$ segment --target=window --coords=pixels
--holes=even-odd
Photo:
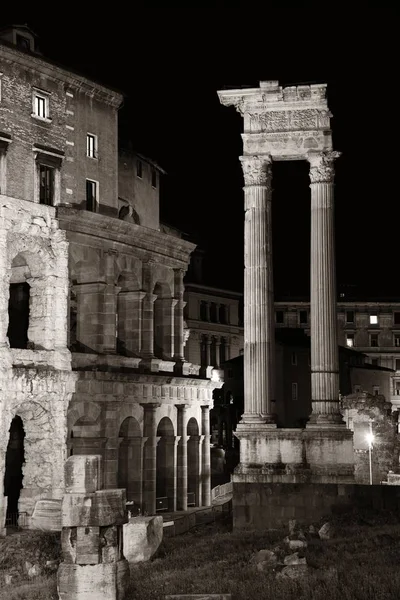
[[[50,121],[49,114],[49,95],[44,92],[34,90],[33,94],[32,105],[32,115],[33,117],[45,120]]]
[[[353,392],[354,393],[361,393],[361,386],[359,385],[354,385]]]
[[[395,384],[395,395],[399,395],[400,397],[400,381],[396,381]]]
[[[291,357],[291,363],[293,366],[297,366],[297,356],[296,352],[292,352]]]
[[[204,321],[208,321],[208,309],[207,302],[205,301],[201,301],[200,304],[200,320]]]
[[[292,399],[293,401],[297,401],[298,397],[298,384],[296,383],[292,383]]]
[[[137,177],[142,178],[142,162],[139,160],[137,160],[136,167],[136,171]]]
[[[354,323],[354,311],[346,311],[346,323]]]
[[[276,311],[275,315],[275,319],[277,324],[283,324],[284,322],[284,311],[278,310],[280,311]]]
[[[378,323],[378,316],[374,314],[371,314],[369,318],[370,324],[373,325],[377,325]]]
[[[16,37],[16,46],[24,50],[30,50],[30,39],[26,37],[19,34],[17,34]]]
[[[152,168],[151,175],[151,181],[152,187],[157,188],[157,174],[156,169]]]
[[[400,326],[400,312],[396,312],[398,311],[394,312],[394,324],[399,324]]]
[[[40,204],[50,205],[50,206],[54,204],[54,168],[43,164],[39,164],[39,200]]]
[[[395,367],[396,371],[400,371],[400,359],[395,359]]]
[[[348,347],[352,347],[355,345],[354,334],[346,334],[346,344]]]
[[[299,311],[299,318],[300,324],[307,324],[308,322],[308,314],[306,310],[303,310]]]
[[[87,134],[87,156],[91,158],[97,158],[97,136],[96,136],[92,134]]]
[[[400,334],[395,334],[394,337],[394,344],[396,347],[400,347]]]
[[[373,358],[371,361],[371,365],[374,366],[379,366],[379,359],[377,358]]]
[[[86,180],[86,210],[93,212],[96,212],[98,199],[97,196],[97,182],[90,180]]]
[[[373,395],[375,395],[376,396],[380,394],[380,387],[376,385],[374,385],[373,388]]]
[[[377,347],[379,346],[378,339],[378,334],[370,334],[370,347]]]

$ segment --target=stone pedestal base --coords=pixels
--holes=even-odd
[[[65,563],[61,563],[57,575],[57,588],[60,600],[123,600],[129,581],[129,563],[124,559],[114,563],[103,563],[91,565],[82,565]]]

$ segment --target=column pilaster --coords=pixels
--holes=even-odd
[[[118,340],[122,350],[128,355],[139,355],[141,351],[142,337],[142,301],[146,294],[141,291],[120,291],[118,295]]]
[[[142,336],[141,353],[144,358],[152,358],[154,355],[154,303],[157,297],[156,295],[147,292],[142,301]]]
[[[341,155],[337,152],[329,152],[317,153],[309,152],[308,159],[310,166],[311,210],[311,352],[311,379],[312,411],[308,426],[345,426],[339,407],[339,362],[337,336],[335,254],[334,223],[334,160]]]
[[[203,436],[202,449],[202,506],[211,506],[211,481],[210,448],[210,426],[209,405],[201,406],[202,414],[202,435]]]
[[[174,269],[174,293],[176,301],[174,317],[174,358],[176,362],[184,362],[184,308],[186,303],[184,301],[184,284],[183,279],[185,272],[183,269]]]
[[[156,479],[157,447],[158,439],[156,436],[157,431],[156,412],[161,405],[160,403],[143,403],[144,419],[144,435],[147,439],[144,445],[143,452],[143,499],[144,511],[151,515],[156,514]]]
[[[177,414],[177,432],[179,437],[180,437],[177,450],[177,506],[178,510],[187,511],[188,472],[188,465],[187,444],[188,440],[187,431],[187,404],[176,404]]]
[[[272,232],[271,209],[272,181],[271,158],[266,156],[241,156],[245,185],[244,189],[245,199],[245,259],[244,304],[244,411],[241,423],[275,424],[274,412],[275,389],[274,380],[275,358],[273,281],[272,260]]]

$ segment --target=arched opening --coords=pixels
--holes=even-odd
[[[19,416],[15,416],[12,421],[9,431],[9,439],[6,454],[4,484],[4,493],[8,500],[7,507],[6,524],[13,525],[18,525],[18,507],[21,490],[23,486],[23,477],[22,468],[25,461],[24,456],[24,440],[25,434],[22,420]]]
[[[140,506],[141,502],[141,484],[142,480],[141,467],[141,446],[142,438],[139,424],[135,418],[131,417],[127,417],[121,424],[119,432],[118,472],[118,488],[126,488],[127,501],[134,501],[134,503]]]
[[[157,437],[160,437],[157,447],[156,470],[156,511],[175,510],[176,497],[175,484],[175,439],[173,425],[171,421],[168,417],[163,417],[160,422],[157,429]]]
[[[194,417],[188,420],[187,429],[188,440],[187,449],[188,479],[188,505],[196,506],[200,506],[201,491],[200,488],[200,467],[199,444],[200,440],[198,423]]]
[[[9,321],[7,334],[11,348],[19,348],[26,349],[28,346],[28,336],[30,305],[30,287],[26,280],[32,277],[25,258],[21,253],[13,258],[11,265],[11,272],[8,311]]]

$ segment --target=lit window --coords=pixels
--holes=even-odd
[[[346,334],[346,345],[349,347],[353,347],[354,345],[354,334]]]
[[[370,315],[370,324],[373,325],[377,325],[378,323],[378,316],[376,315]]]
[[[284,312],[280,310],[278,311],[276,311],[275,315],[276,319],[276,323],[279,324],[283,324],[284,322]]]
[[[396,371],[400,371],[400,359],[395,359],[395,369]]]
[[[87,134],[87,156],[91,158],[96,158],[97,154],[97,138],[95,135],[91,134]]]
[[[395,395],[400,395],[400,381],[396,381],[395,384]]]
[[[152,187],[157,188],[157,173],[155,169],[153,167],[151,174],[151,179]]]
[[[142,162],[139,160],[137,160],[136,167],[136,173],[139,178],[142,178]]]
[[[306,310],[303,310],[299,311],[299,320],[301,324],[307,324],[308,322],[308,314]]]
[[[354,323],[354,311],[346,311],[346,323]]]
[[[49,96],[44,92],[39,92],[35,90],[33,93],[32,104],[32,116],[41,119],[49,120]]]
[[[298,399],[298,384],[296,383],[292,383],[292,400],[295,401]]]
[[[40,204],[53,205],[54,201],[54,168],[43,164],[39,164],[39,200]]]
[[[291,364],[294,366],[298,365],[297,364],[297,356],[296,352],[292,352],[291,359]]]
[[[92,212],[96,212],[98,198],[97,197],[97,182],[90,180],[86,180],[86,210]]]
[[[370,346],[373,347],[377,347],[379,346],[378,339],[378,334],[370,334]]]

